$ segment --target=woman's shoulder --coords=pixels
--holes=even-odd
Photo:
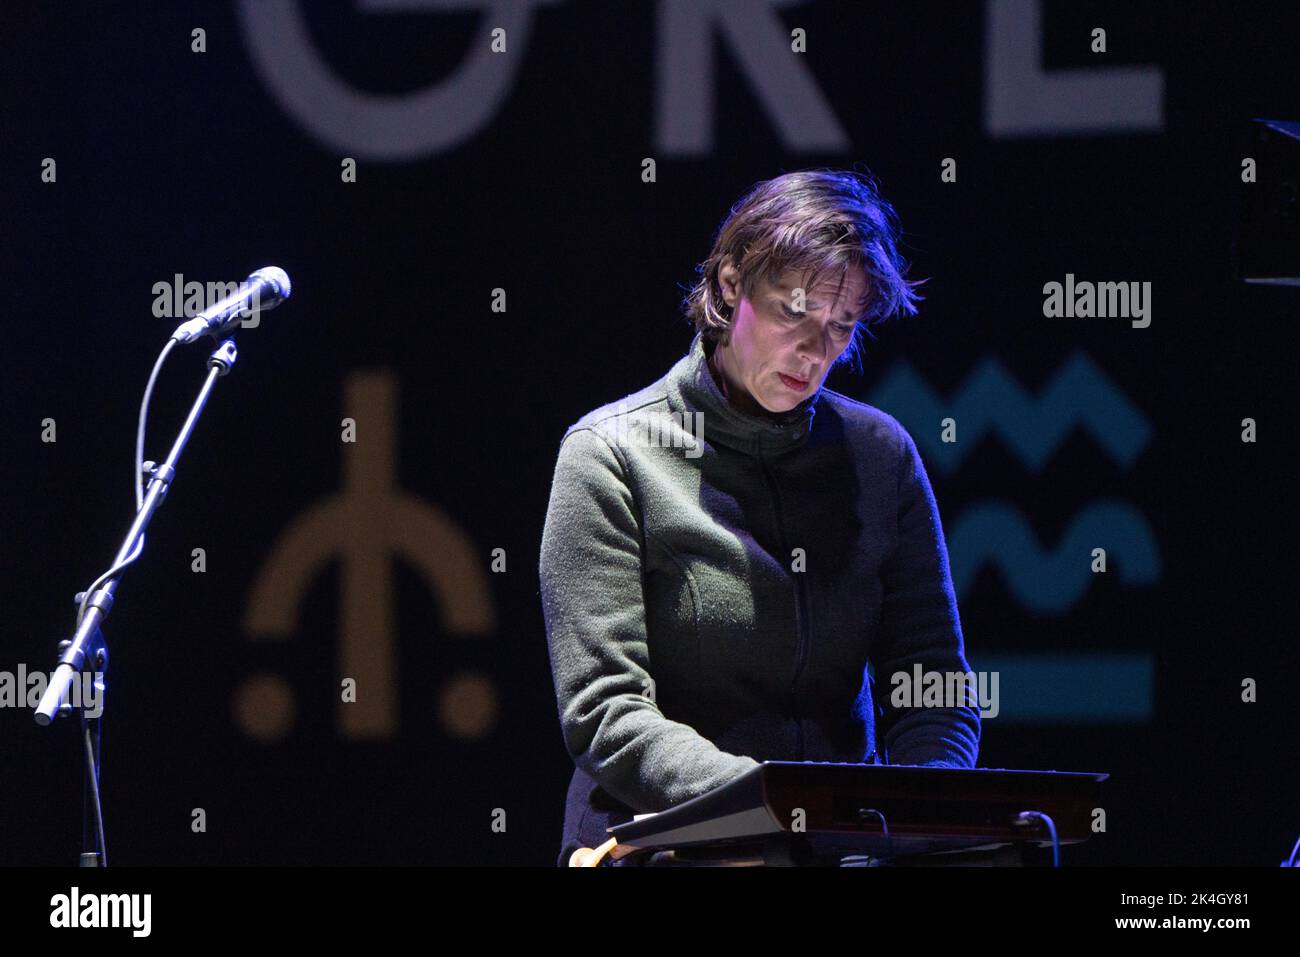
[[[609,429],[615,426],[621,417],[644,418],[648,416],[665,414],[668,410],[667,393],[660,381],[633,393],[595,408],[581,416],[570,428],[588,428]]]
[[[663,379],[639,390],[591,409],[567,426],[560,440],[561,446],[576,444],[582,446],[607,444],[611,446],[619,446],[633,427],[641,428],[648,419],[669,415],[670,410],[665,383]]]

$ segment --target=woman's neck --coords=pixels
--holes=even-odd
[[[749,415],[774,421],[780,421],[788,415],[774,413],[760,405],[742,385],[729,379],[727,375],[723,344],[717,341],[706,357],[706,362],[721,392],[733,408]]]

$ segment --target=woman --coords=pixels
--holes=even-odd
[[[541,593],[563,737],[576,768],[567,796],[561,866],[577,848],[604,844],[608,828],[643,812],[662,810],[718,787],[764,760],[863,762],[883,751],[889,764],[974,767],[981,728],[974,707],[893,707],[884,694],[872,695],[869,662],[880,684],[920,663],[923,671],[968,672],[937,505],[913,440],[890,414],[821,387],[830,368],[855,356],[861,329],[898,312],[916,314],[914,284],[904,279],[893,210],[866,174],[810,169],[760,183],[731,210],[684,306],[697,331],[688,353],[657,382],[584,416],[567,430],[560,446],[540,555]]]

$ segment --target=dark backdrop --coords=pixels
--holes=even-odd
[[[755,181],[810,166],[869,167],[900,214],[913,277],[931,277],[920,316],[881,327],[865,349],[863,375],[837,370],[827,386],[885,408],[917,437],[941,506],[972,667],[1001,671],[1001,715],[985,721],[980,766],[1106,771],[1107,833],[1066,855],[1072,863],[1277,863],[1296,836],[1296,668],[1292,575],[1296,290],[1243,285],[1235,276],[1242,157],[1252,155],[1252,116],[1297,117],[1297,8],[1176,3],[484,3],[447,11],[380,3],[41,4],[12,0],[3,8],[4,542],[2,671],[48,669],[73,620],[72,596],[107,567],[134,509],[128,478],[139,398],[156,352],[178,320],[154,316],[155,282],[230,281],[273,263],[294,277],[293,301],[238,335],[240,362],[218,386],[106,628],[113,656],[103,782],[113,863],[552,863],[570,766],[560,738],[538,595],[537,554],[554,459],[564,428],[583,413],[659,378],[691,340],[677,303],[729,206]],[[73,722],[38,729],[28,708],[0,708],[0,863],[72,863],[79,847],[80,770]],[[1152,283],[1152,321],[1044,318],[1043,284],[1077,279]],[[162,458],[202,378],[204,350],[177,349],[159,380],[146,456]],[[375,667],[351,708],[377,724],[370,735],[340,719],[339,684],[358,659]],[[1071,107],[1056,82],[1102,75],[1128,85]],[[412,97],[441,86],[449,98],[421,116],[404,113]],[[372,467],[388,486],[350,488],[345,468]],[[1015,97],[1038,82],[1048,92],[1035,120]],[[494,23],[506,24],[507,53],[485,54]],[[939,444],[939,421],[957,419],[959,443]],[[1108,548],[1107,574],[1087,570],[1096,546]],[[1101,119],[1080,119],[1109,95],[1119,104]],[[995,96],[993,74],[1010,70],[1012,95]],[[807,53],[790,53],[788,31],[806,30]],[[1241,442],[1242,419],[1257,420],[1258,442]],[[341,181],[343,158],[357,159],[356,183]],[[357,421],[357,442],[340,440],[345,416]],[[940,181],[946,157],[957,160],[957,182]],[[1246,678],[1258,682],[1258,702],[1241,701]],[[1100,25],[1108,52],[1089,51]]]

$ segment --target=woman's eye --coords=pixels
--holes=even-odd
[[[783,306],[783,317],[792,322],[800,322],[806,317],[806,313],[800,313],[793,311],[789,306]],[[834,323],[831,327],[836,335],[842,337],[849,335],[853,330],[853,326],[840,323]]]

